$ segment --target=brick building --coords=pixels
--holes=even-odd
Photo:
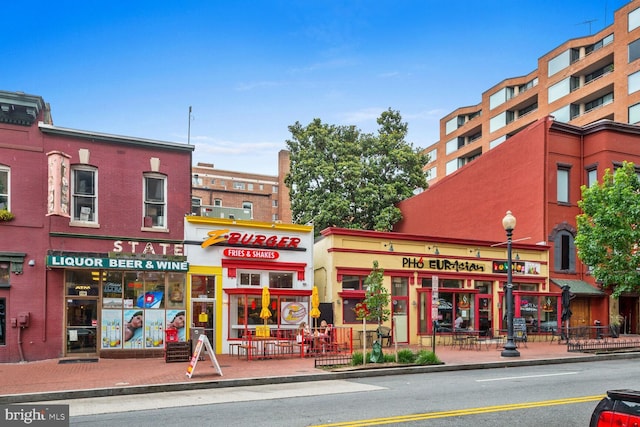
[[[523,76],[509,77],[482,93],[480,104],[458,108],[440,120],[439,141],[424,150],[431,155],[431,162],[425,166],[430,185],[489,151],[542,117],[553,115],[556,121],[582,126],[604,119],[633,124],[640,123],[640,29],[640,1],[634,0],[614,12],[614,23],[595,34],[566,41],[538,59],[538,68]]]
[[[608,298],[597,285],[577,256],[574,240],[576,233],[575,217],[581,212],[576,203],[581,199],[580,185],[589,185],[601,179],[606,168],[613,170],[627,160],[640,166],[640,127],[606,120],[581,127],[556,121],[551,116],[540,119],[464,168],[438,181],[422,193],[399,203],[405,219],[396,225],[393,231],[462,239],[469,238],[492,241],[504,240],[505,233],[501,221],[508,209],[518,218],[513,237],[516,241],[550,246],[549,282],[559,290],[560,286],[569,285],[576,298],[572,302],[572,326],[590,326],[597,320],[608,325],[610,314],[620,313],[625,319],[625,332],[639,333],[638,294],[624,294],[617,300]]]
[[[199,163],[192,168],[192,213],[213,218],[226,218],[272,222],[291,223],[291,211],[288,188],[284,185],[284,178],[289,170],[289,152],[281,149],[278,156],[278,176],[266,175],[229,171],[214,168],[213,164]]]
[[[163,354],[163,329],[172,317],[187,308],[185,294],[188,265],[183,251],[184,217],[190,210],[190,172],[193,146],[168,142],[71,129],[53,125],[49,107],[40,96],[1,91],[0,96],[0,208],[15,215],[11,221],[0,221],[0,363],[83,355],[142,356]],[[135,328],[129,324],[134,317],[143,322]]]

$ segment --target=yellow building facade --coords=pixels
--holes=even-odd
[[[486,336],[496,336],[507,328],[505,294],[507,279],[507,242],[495,242],[434,238],[423,236],[397,233],[328,228],[322,231],[314,246],[314,283],[318,288],[322,301],[333,303],[333,323],[338,326],[352,326],[355,332],[362,330],[362,321],[357,319],[354,309],[356,304],[364,300],[366,291],[364,282],[376,261],[384,276],[383,283],[390,295],[390,318],[384,325],[392,328],[393,342],[401,344],[423,344],[425,337],[436,336],[436,340],[441,340],[452,333],[456,327],[476,330]],[[548,246],[514,242],[512,246],[514,317],[526,322],[527,334],[550,334],[560,326],[561,294],[550,289],[548,275]],[[375,330],[378,324],[369,324],[366,329]],[[362,334],[354,333],[356,339]]]

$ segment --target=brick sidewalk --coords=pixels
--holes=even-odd
[[[0,396],[18,394],[125,387],[150,385],[203,382],[258,378],[323,374],[327,371],[314,368],[314,358],[295,358],[247,361],[230,355],[216,355],[217,360],[224,376],[219,376],[209,359],[199,361],[190,379],[186,374],[189,362],[166,363],[162,358],[148,359],[98,359],[94,362],[59,363],[66,361],[55,359],[51,360],[0,365]],[[436,355],[446,365],[458,365],[479,364],[518,359],[527,360],[569,358],[587,356],[579,353],[568,353],[566,346],[548,342],[535,342],[519,348],[521,356],[517,358],[501,358],[501,348],[496,349],[494,345],[480,350],[461,350],[447,346],[437,346]],[[384,351],[394,351],[393,347],[387,347]],[[431,350],[430,346],[424,349]]]

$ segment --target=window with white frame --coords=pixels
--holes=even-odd
[[[425,172],[425,176],[428,181],[437,177],[437,167],[433,166],[435,167],[430,168],[426,171]]]
[[[448,175],[454,172],[458,169],[458,159],[453,159],[446,163],[445,168],[445,174]]]
[[[167,206],[166,191],[166,177],[159,174],[144,174],[144,227],[153,227],[166,228],[166,210]]]
[[[240,272],[239,274],[240,282],[239,282],[241,286],[260,286],[261,278],[260,273],[244,272]]]
[[[550,104],[559,99],[567,95],[571,92],[571,79],[572,78],[568,77],[552,85],[548,89],[548,103]]]
[[[592,167],[587,170],[587,186],[590,187],[597,184],[597,167]]]
[[[269,288],[293,288],[293,273],[288,272],[269,272]]]
[[[244,182],[240,182],[234,181],[233,184],[233,188],[239,190],[245,190],[245,184]]]
[[[445,123],[445,134],[448,134],[452,132],[458,128],[458,117],[456,116],[449,120]]]
[[[640,71],[638,71],[628,76],[628,94],[630,94],[640,90]]]
[[[628,62],[630,63],[640,58],[640,39],[638,39],[628,44]]]
[[[273,185],[272,188],[272,192],[274,193],[278,193],[279,190],[277,185]]]
[[[639,104],[635,104],[629,107],[628,108],[628,123],[631,124],[635,124],[639,122],[640,122],[640,102]]]
[[[4,166],[0,166],[0,210],[10,210],[10,194],[9,190],[10,186],[10,169]]]
[[[428,155],[429,159],[429,162],[433,162],[433,161],[437,160],[437,148],[435,148],[430,151],[429,151]]]
[[[563,165],[559,164],[557,167],[557,202],[565,204],[565,203],[569,203],[569,179],[570,165]]]
[[[72,221],[97,223],[97,218],[98,197],[97,192],[97,169],[86,166],[73,166],[71,171],[72,173]]]
[[[218,199],[214,199],[213,205],[215,206],[213,207],[222,207],[222,200],[217,198]]]
[[[548,63],[548,75],[549,77],[566,68],[570,65],[571,57],[571,50],[566,50],[550,60]]]
[[[640,8],[637,8],[629,13],[628,16],[628,32],[630,32],[636,28],[640,27]]]

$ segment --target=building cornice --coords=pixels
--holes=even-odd
[[[63,136],[99,142],[120,144],[133,145],[149,148],[150,146],[155,148],[162,147],[170,150],[187,151],[194,151],[195,147],[192,145],[156,140],[132,137],[103,133],[65,128],[39,122],[38,127],[44,134]]]

